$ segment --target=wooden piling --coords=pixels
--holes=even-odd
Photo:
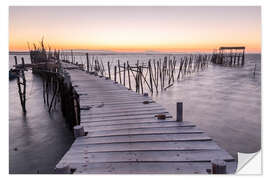
[[[129,86],[129,90],[131,90],[131,85],[130,72],[130,66],[128,60],[127,62],[127,66],[128,76]]]
[[[108,71],[109,79],[111,79],[110,66],[110,62],[108,61],[107,63],[108,67]]]
[[[117,71],[117,67],[115,65],[114,68],[114,82],[117,82],[116,77],[117,72],[115,71]]]
[[[124,70],[123,75],[123,84],[125,87],[125,83],[126,79],[125,81],[126,75],[126,63],[124,61],[124,67],[122,68],[124,68],[123,72]]]
[[[120,62],[118,59],[118,64],[119,78],[119,83],[122,84],[121,75]]]
[[[183,103],[181,102],[177,102],[177,111],[176,109],[177,115],[177,121],[182,122],[183,122]]]
[[[87,65],[87,72],[89,72],[89,60],[88,53],[86,53]]]
[[[85,136],[84,127],[80,125],[75,125],[77,126],[74,126],[73,130],[74,128],[74,137],[76,138],[80,137]]]

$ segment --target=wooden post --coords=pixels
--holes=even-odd
[[[143,83],[142,79],[143,73],[142,66],[138,67],[140,68],[140,77],[139,75],[141,86],[141,92],[143,95]]]
[[[80,136],[85,136],[85,134],[83,126],[79,125],[75,125],[77,126],[74,126],[73,130],[74,128],[74,134],[75,138],[82,137]]]
[[[243,50],[242,59],[241,65],[244,65],[245,63],[245,50]]]
[[[73,59],[73,51],[71,49],[71,63],[74,64]]]
[[[125,83],[126,79],[125,81],[126,71],[126,63],[124,61],[124,67],[123,80],[123,84],[125,87]]]
[[[117,68],[118,67],[114,66],[114,80],[116,83],[116,74]]]
[[[14,56],[15,64],[16,66],[17,64],[17,56]]]
[[[226,165],[225,161],[217,159],[215,159],[211,161],[212,167],[212,173],[215,174],[226,174]]]
[[[111,79],[110,66],[110,62],[108,60],[107,65],[108,63],[108,69],[109,79]]]
[[[87,72],[89,72],[89,60],[88,53],[86,53],[87,63]]]
[[[150,84],[151,90],[150,88],[151,93],[153,93],[153,89],[152,76],[152,70],[151,63],[152,62],[148,61],[149,75],[150,80]]]
[[[130,68],[128,60],[127,62],[127,68],[128,74],[129,86],[129,90],[131,90],[131,86],[130,73]]]
[[[26,81],[24,73],[24,58],[22,56],[21,62],[22,60],[22,67],[23,69],[20,69],[19,71],[20,74],[19,74],[18,73],[17,79],[18,91],[19,95],[22,108],[23,112],[26,113],[25,103],[26,99]],[[15,61],[15,65],[17,65],[18,61],[17,63],[17,58],[18,57],[14,56]],[[21,82],[21,80],[19,79],[22,77],[23,82]],[[22,93],[22,89],[21,85],[23,85],[23,91]],[[21,77],[20,76],[20,75],[21,73]]]
[[[119,80],[120,84],[122,84],[121,77],[121,72],[120,65],[120,61],[118,59],[118,63],[119,75]]]
[[[56,166],[55,171],[56,174],[71,174],[71,169],[69,165],[64,165],[66,166]]]
[[[177,102],[177,112],[176,110],[177,114],[177,119],[176,120],[180,122],[184,121],[183,120],[183,103],[181,102]]]

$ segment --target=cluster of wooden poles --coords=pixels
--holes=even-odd
[[[62,113],[70,127],[71,128],[79,124],[80,115],[79,110],[80,112],[79,96],[74,89],[71,83],[70,78],[68,74],[62,71],[60,64],[52,68],[47,69],[47,71],[41,70],[39,70],[39,74],[41,75],[43,83],[43,96],[44,104],[46,104],[48,108],[49,113],[50,112],[56,108],[57,103],[61,103],[61,109]]]
[[[48,59],[47,62],[43,59],[43,63],[35,56],[31,56],[31,64],[25,64],[22,57],[22,64],[18,64],[16,55],[14,56],[15,62],[15,68],[17,72],[17,78],[18,90],[21,104],[23,112],[26,113],[26,106],[25,108],[26,100],[26,82],[25,78],[24,71],[31,68],[33,73],[40,75],[42,80],[43,94],[43,98],[44,104],[48,106],[48,111],[51,112],[57,108],[57,104],[60,103],[61,107],[62,113],[71,129],[74,126],[79,124],[80,115],[79,110],[80,112],[79,96],[76,92],[72,86],[69,75],[63,71],[59,59],[55,57]],[[38,54],[37,52],[34,53]]]
[[[201,71],[208,67],[208,63],[210,59],[210,55],[196,55],[184,56],[178,60],[174,57],[166,56],[162,59],[160,58],[159,60],[151,59],[146,62],[139,63],[139,59],[135,64],[131,65],[128,61],[121,63],[119,59],[115,65],[109,61],[107,62],[107,66],[106,70],[102,60],[94,59],[90,62],[89,60],[88,53],[86,53],[86,71],[97,75],[104,76],[115,81],[117,83],[122,84],[130,89],[134,89],[137,93],[144,93],[145,91],[153,93],[165,90],[172,86],[176,80],[182,79],[185,76],[192,74],[192,73]]]

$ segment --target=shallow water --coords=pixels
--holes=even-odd
[[[249,153],[258,151],[261,146],[261,60],[260,54],[246,54],[246,63],[244,67],[226,67],[215,65],[210,65],[205,71],[194,74],[181,80],[165,91],[153,96],[155,100],[165,107],[175,116],[176,106],[176,102],[183,102],[184,106],[184,121],[189,121],[193,122],[201,129],[206,131],[209,136],[236,158],[237,158],[237,152]],[[16,80],[9,82],[9,135],[10,143],[9,147],[10,167],[10,173],[52,173],[55,165],[73,142],[72,134],[66,125],[59,109],[50,114],[47,111],[47,107],[44,106],[42,96],[42,83],[38,76],[33,76],[31,72],[26,72],[27,84],[27,103],[26,101],[27,114],[25,118],[22,114],[17,89]],[[104,60],[112,60],[115,62],[119,59],[124,61],[129,60],[131,64],[136,62],[137,59],[143,61],[155,58],[156,59],[165,57],[157,55],[153,56],[143,55],[113,55],[109,56],[94,56]],[[80,63],[85,61],[85,56],[76,56],[76,60]],[[29,56],[24,55],[26,64],[29,61]],[[10,68],[13,63],[13,56],[10,56]],[[256,73],[254,78],[253,71],[256,63]],[[13,148],[18,148],[17,152]]]

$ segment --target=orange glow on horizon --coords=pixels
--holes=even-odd
[[[93,7],[31,7],[24,6],[20,7],[10,7],[9,11],[9,51],[28,51],[27,42],[37,44],[43,36],[46,44],[50,45],[52,49],[69,49],[98,50],[122,52],[141,52],[148,51],[173,52],[211,52],[221,46],[245,46],[247,52],[261,52],[261,28],[260,7],[184,7]]]
[[[156,46],[158,45],[146,46],[140,45],[134,46],[128,45],[130,46],[117,46],[119,45],[112,46],[114,45],[108,46],[101,46],[77,44],[73,45],[74,44],[66,44],[58,43],[60,44],[54,43],[56,44],[45,42],[46,46],[46,48],[51,47],[51,49],[68,50],[72,49],[75,50],[84,50],[101,51],[126,52],[144,52],[148,51],[168,53],[173,52],[211,52],[215,49],[217,49],[221,46],[245,46],[247,52],[256,53],[260,53],[261,49],[260,44],[249,45],[243,44],[236,44],[238,43],[230,44],[207,44],[189,45],[185,45],[181,44],[177,45],[172,45]],[[26,41],[25,43],[17,44],[19,43],[15,44],[10,43],[9,47],[9,51],[28,51],[28,46]],[[33,43],[38,44],[38,40]],[[34,47],[30,44],[34,44],[29,42],[31,47]]]

